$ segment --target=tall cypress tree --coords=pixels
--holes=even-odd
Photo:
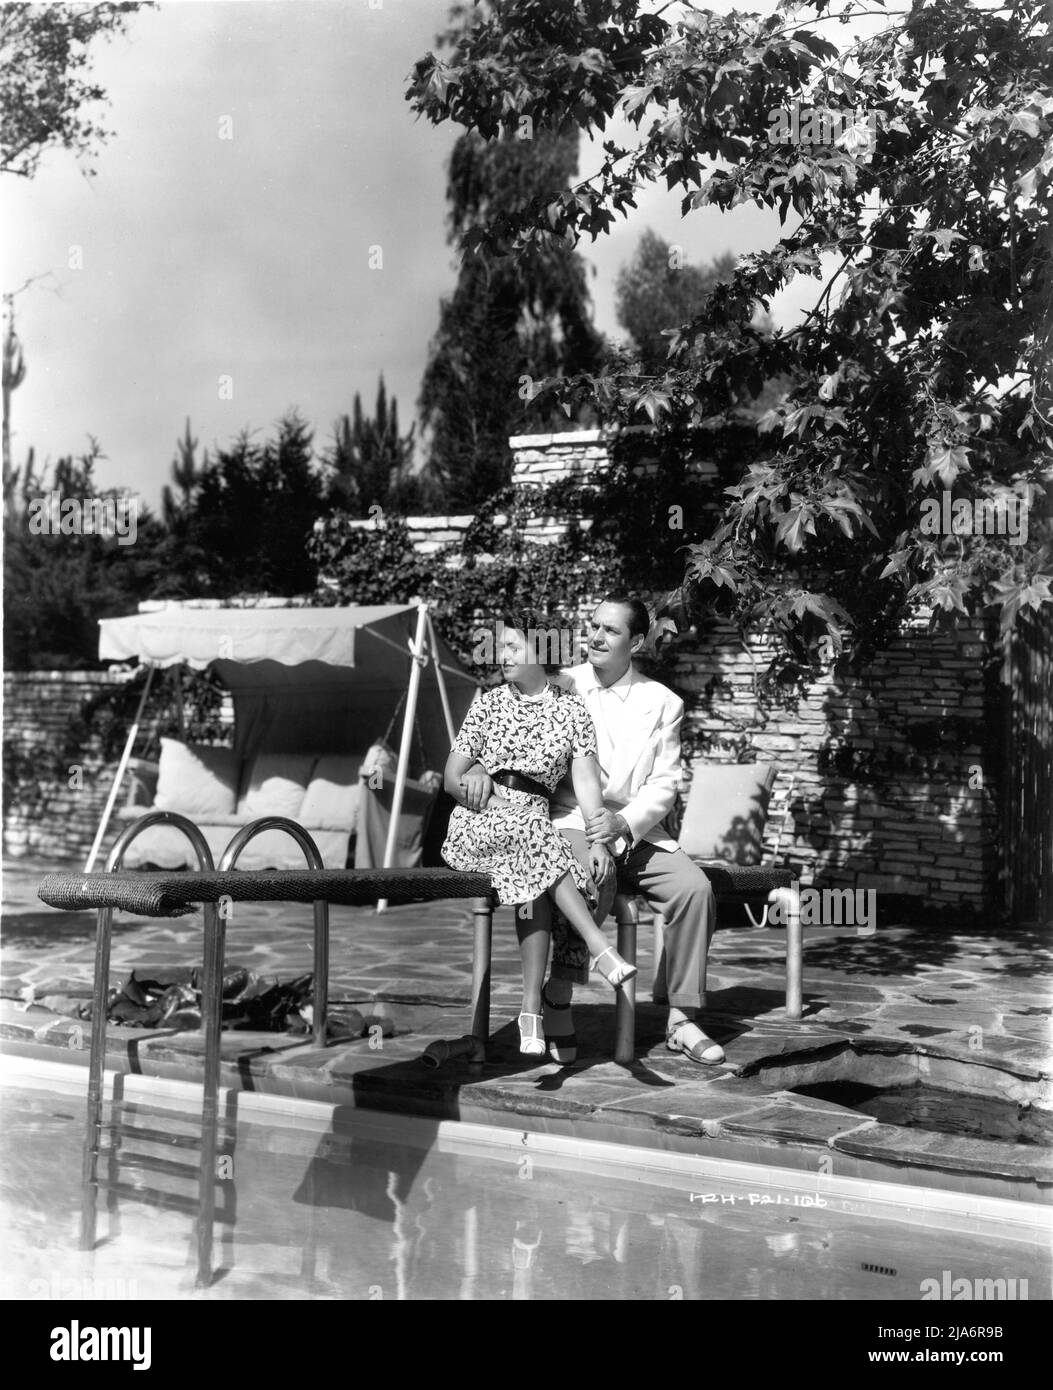
[[[564,244],[536,242],[523,256],[486,261],[469,250],[463,257],[453,295],[443,301],[422,384],[420,411],[428,436],[428,471],[445,493],[447,504],[468,509],[490,496],[509,480],[511,468],[508,435],[567,425],[567,418],[531,399],[532,383],[549,376],[596,370],[605,348],[591,321],[584,262]],[[577,170],[577,133],[531,132],[527,121],[508,137],[489,145],[473,132],[460,138],[453,149],[448,177],[449,239],[456,246],[472,230],[501,215],[521,211],[535,199],[554,197],[568,188]]]

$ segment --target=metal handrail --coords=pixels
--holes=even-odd
[[[260,818],[239,830],[223,851],[218,868],[219,872],[232,871],[241,852],[256,835],[268,829],[284,830],[295,840],[304,852],[308,869],[324,869],[324,863],[315,841],[303,827],[289,818],[277,816],[267,816]]]
[[[203,903],[204,931],[204,974],[202,1025],[205,1036],[197,1241],[198,1249],[197,1287],[207,1287],[211,1280],[217,1143],[223,948],[223,930],[216,903]],[[113,912],[113,907],[98,908],[94,974],[86,1136],[82,1170],[81,1249],[92,1251],[96,1242],[98,1182],[97,1169],[102,1117],[102,1101]],[[141,832],[157,823],[169,824],[187,836],[202,871],[213,871],[214,863],[210,848],[200,829],[186,817],[171,811],[151,811],[136,821],[121,834],[107,857],[106,872],[119,871],[125,851]]]
[[[314,925],[314,989],[312,1041],[321,1048],[326,1045],[329,968],[329,904],[327,899],[313,900]],[[233,869],[241,853],[256,835],[271,829],[284,831],[292,837],[303,851],[309,870],[323,870],[325,865],[313,837],[301,826],[287,817],[267,816],[259,819],[242,828],[227,845],[220,859],[219,868],[221,872]]]
[[[140,833],[151,825],[159,823],[168,823],[185,833],[197,855],[199,870],[212,871],[215,866],[210,848],[200,829],[186,817],[176,812],[158,810],[146,813],[125,830],[114,844],[106,860],[106,871],[111,872],[120,869],[126,849]]]

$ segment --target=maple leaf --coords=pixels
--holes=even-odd
[[[896,574],[901,574],[905,571],[910,553],[908,550],[902,549],[893,552],[879,575],[880,580]]]
[[[927,459],[927,470],[930,478],[934,475],[947,487],[951,486],[961,472],[969,470],[969,454],[967,449],[961,446],[953,446],[944,442],[930,444]]]
[[[631,86],[624,89],[621,101],[622,113],[627,117],[632,116],[634,112],[642,112],[642,108],[649,102],[656,88],[652,86]]]
[[[635,397],[633,411],[645,410],[652,423],[656,424],[660,413],[670,413],[670,398],[667,393],[650,388]]]
[[[797,553],[804,548],[806,534],[816,535],[814,507],[798,498],[798,505],[789,507],[780,518],[776,531],[776,539],[784,544],[791,553]]]

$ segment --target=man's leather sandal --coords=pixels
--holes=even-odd
[[[723,1048],[708,1037],[698,1024],[690,1020],[682,1020],[669,1027],[666,1036],[666,1045],[668,1050],[679,1053],[701,1065],[717,1065],[725,1061],[725,1053]],[[701,1035],[701,1040],[689,1048],[676,1037],[680,1031],[689,1027],[695,1027]]]

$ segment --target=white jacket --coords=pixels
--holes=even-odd
[[[635,840],[645,840],[666,851],[677,848],[677,840],[668,833],[664,820],[673,808],[682,774],[680,736],[684,704],[670,689],[635,670],[625,704],[626,735],[615,743],[605,725],[596,692],[598,684],[592,666],[587,662],[551,677],[552,682],[577,692],[585,702],[596,728],[604,805],[624,818]],[[552,821],[557,828],[584,830],[584,818],[574,796],[569,773],[557,789],[551,808]]]

